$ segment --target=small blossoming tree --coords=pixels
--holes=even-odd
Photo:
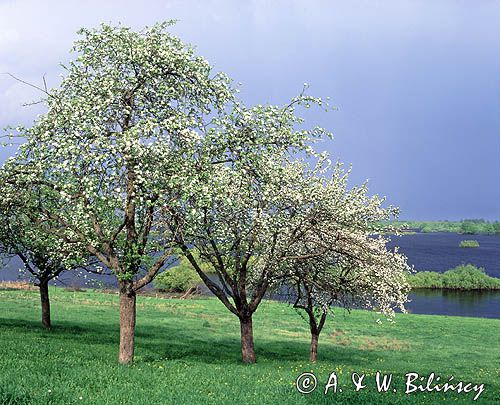
[[[0,203],[0,254],[5,258],[16,256],[20,258],[24,266],[24,270],[39,289],[41,302],[42,324],[47,330],[51,328],[51,317],[49,291],[49,282],[57,278],[62,272],[75,270],[84,266],[88,261],[88,254],[82,245],[75,243],[69,243],[45,230],[58,225],[54,223],[48,224],[36,215],[36,210],[24,210],[25,206],[18,205],[19,201],[10,200],[4,196]],[[42,197],[32,193],[31,203],[37,204]],[[16,195],[12,191],[9,195]]]
[[[398,215],[397,207],[383,208],[384,199],[377,196],[368,197],[366,183],[360,187],[347,188],[348,173],[338,163],[334,168],[319,166],[307,174],[303,192],[310,210],[311,225],[307,232],[303,233],[301,243],[290,246],[290,255],[300,258],[307,257],[310,252],[323,252],[317,255],[311,255],[305,260],[290,260],[286,263],[287,267],[282,273],[284,285],[279,285],[279,290],[285,294],[294,307],[305,312],[310,327],[311,337],[310,361],[316,361],[319,336],[327,318],[327,314],[333,310],[333,306],[345,308],[361,308],[374,309],[390,318],[394,315],[394,309],[398,308],[403,311],[409,288],[407,281],[407,276],[410,270],[405,257],[397,252],[388,250],[386,246],[388,239],[379,235],[381,221],[386,221]],[[387,225],[384,230],[390,232],[392,228]]]
[[[286,295],[295,308],[304,312],[310,328],[311,336],[310,361],[315,362],[317,358],[318,343],[319,337],[329,313],[333,313],[335,307],[349,310],[353,308],[361,308],[375,310],[392,321],[396,307],[403,312],[409,289],[406,279],[409,269],[404,255],[386,249],[386,239],[369,236],[369,231],[357,235],[346,233],[346,229],[339,229],[335,241],[327,254],[304,261],[291,264],[286,283]]]

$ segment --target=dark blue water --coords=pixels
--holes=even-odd
[[[449,233],[419,233],[392,238],[389,247],[399,246],[401,252],[408,256],[408,262],[418,271],[429,270],[443,272],[463,263],[470,263],[484,268],[487,274],[500,278],[500,236],[484,235],[461,235]],[[440,290],[417,290],[409,295],[411,302],[406,305],[410,313],[421,314],[430,314],[495,318],[500,318],[500,291],[469,291],[465,292]],[[112,276],[99,276],[82,273],[76,275],[72,273],[66,273],[57,284],[65,286],[82,287],[116,287],[116,279]],[[23,266],[20,260],[13,259],[0,270],[0,280],[12,281],[18,279],[18,269]],[[465,239],[475,239],[480,243],[480,248],[459,248],[459,242]]]
[[[405,235],[397,237],[392,237],[389,247],[399,246],[401,252],[407,256],[409,264],[413,265],[417,271],[422,271],[426,270],[431,271],[443,272],[464,263],[466,264],[470,263],[479,267],[483,267],[488,275],[500,278],[500,235],[463,235],[451,233],[416,233],[418,234]],[[477,248],[459,248],[460,241],[470,239],[477,240],[480,246]]]
[[[411,302],[405,305],[409,313],[457,316],[464,316],[490,318],[500,318],[500,291],[466,291],[444,290],[418,290],[408,295]]]
[[[62,272],[57,281],[51,281],[50,284],[52,285],[68,287],[109,288],[116,288],[117,286],[116,278],[112,275],[97,275],[81,270],[82,271],[68,272]],[[0,265],[0,281],[6,281],[29,280],[29,273],[23,273],[18,270],[24,267],[22,261],[17,257],[13,257],[8,260],[4,260]]]
[[[462,264],[470,263],[478,267],[482,267],[488,275],[500,278],[500,235],[463,235],[451,233],[417,233],[392,238],[389,247],[399,246],[401,252],[407,256],[409,264],[414,266],[415,271],[432,271],[443,272]],[[500,318],[500,291],[461,291],[439,290],[417,290],[409,295],[410,302],[406,306],[410,313],[425,314],[434,314],[456,316],[468,316],[494,318]],[[459,248],[460,242],[466,239],[478,240],[480,246],[476,248]]]

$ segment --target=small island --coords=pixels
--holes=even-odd
[[[459,245],[459,247],[464,248],[477,248],[480,246],[478,241],[476,240],[462,240]]]

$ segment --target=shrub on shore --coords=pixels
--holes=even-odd
[[[419,272],[413,275],[409,276],[409,282],[412,288],[443,289],[468,290],[493,290],[500,289],[500,279],[493,277],[487,275],[483,268],[479,268],[471,264],[464,264],[443,273],[428,271]]]
[[[165,270],[156,277],[154,281],[154,287],[161,292],[185,292],[196,288],[201,282],[200,278],[194,269],[184,257],[178,265]]]

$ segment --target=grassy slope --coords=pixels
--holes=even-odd
[[[54,331],[44,332],[39,325],[38,297],[35,291],[0,291],[1,310],[0,317],[0,403],[60,403],[180,404],[211,403],[358,403],[428,403],[448,401],[469,402],[473,394],[418,393],[409,396],[402,393],[379,394],[374,392],[374,383],[370,380],[368,389],[355,394],[349,380],[352,371],[367,373],[371,379],[377,370],[393,374],[401,390],[404,373],[412,371],[427,375],[434,370],[446,380],[450,374],[460,380],[486,383],[486,390],[480,398],[480,403],[494,402],[499,392],[499,320],[417,315],[399,315],[395,324],[377,324],[375,314],[361,311],[346,314],[339,312],[334,321],[328,322],[320,339],[319,362],[314,365],[308,364],[308,332],[306,323],[285,304],[264,302],[257,312],[254,323],[258,365],[245,366],[239,363],[239,329],[237,320],[215,299],[171,300],[139,296],[136,350],[136,362],[130,367],[117,365],[118,321],[118,296],[92,292],[74,293],[52,289]],[[331,371],[338,373],[345,392],[324,396],[319,390],[308,396],[297,393],[294,388],[294,380],[301,372],[315,370],[322,385]]]

